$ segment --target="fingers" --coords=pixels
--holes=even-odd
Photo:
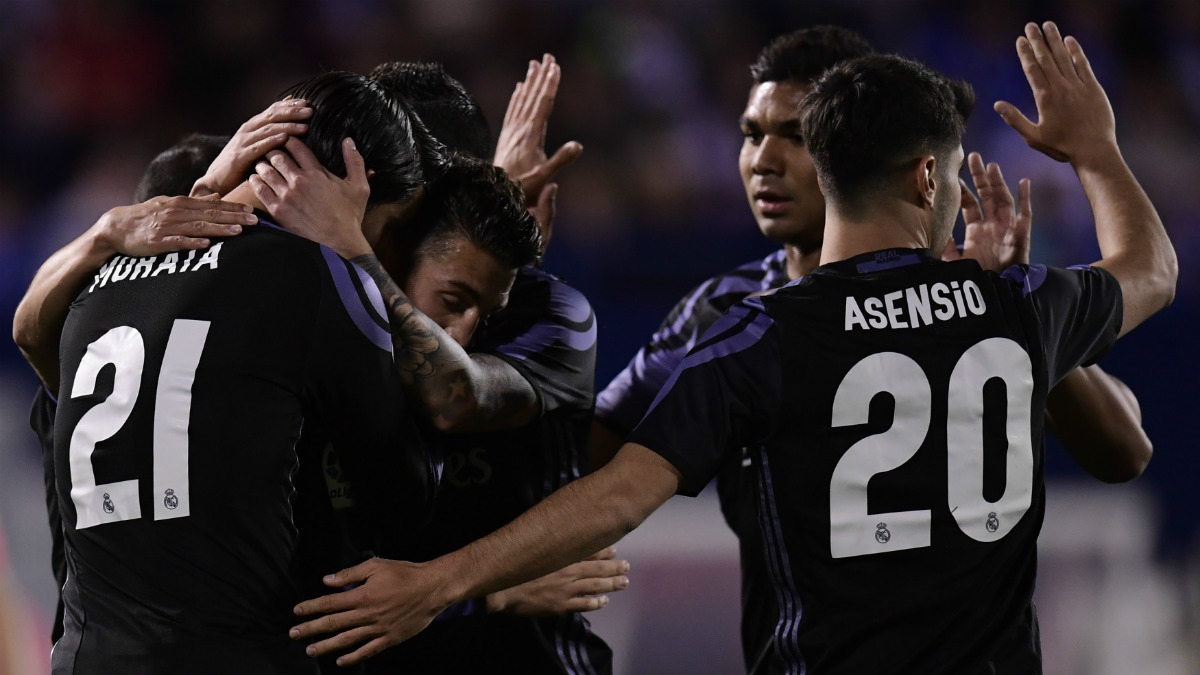
[[[352,138],[345,138],[342,143],[343,158],[347,171],[346,181],[353,187],[369,192],[369,186],[367,174],[363,157],[358,151]]]
[[[386,637],[381,637],[373,640],[357,650],[351,653],[337,659],[336,663],[339,667],[343,667],[355,665],[379,653],[393,644]]]
[[[1027,234],[1031,231],[1032,215],[1031,188],[1031,181],[1026,178],[1019,181],[1018,188],[1017,213],[1016,223],[1018,232],[1023,232]]]
[[[357,592],[360,587],[337,593],[333,593],[302,602],[294,608],[294,613],[299,616],[309,616],[321,614],[329,615],[338,612],[342,612],[356,608],[362,599],[362,592]],[[317,632],[326,632],[344,627],[339,625],[330,625],[331,616],[324,616],[303,625],[318,624],[325,629]],[[301,636],[307,634],[301,629]]]
[[[311,117],[313,112],[312,108],[308,107],[306,101],[302,99],[287,99],[274,102],[262,112],[247,120],[239,129],[239,133],[247,133],[274,124],[298,123]]]
[[[999,114],[1003,121],[1029,142],[1036,132],[1036,125],[1031,121],[1013,105],[1005,101],[997,101],[994,105],[994,110]]]
[[[631,569],[627,560],[609,560],[589,560],[577,563],[569,567],[577,578],[581,579],[588,578],[601,578],[618,577],[627,573]]]
[[[594,611],[603,608],[609,604],[609,598],[605,595],[586,595],[572,598],[563,603],[561,613],[580,613]]]
[[[1082,47],[1074,37],[1069,36],[1064,39],[1064,44],[1069,54],[1076,73],[1077,73],[1082,81],[1091,84],[1097,84],[1096,78],[1089,61],[1083,51]]]
[[[314,636],[340,632],[358,627],[365,622],[361,617],[359,612],[346,611],[323,616],[292,627],[289,632],[289,637],[295,640],[303,640]]]
[[[965,181],[960,178],[959,180],[960,184],[963,219],[965,223],[980,222],[983,218],[982,208],[979,201],[968,187]],[[950,241],[952,246],[954,241]]]
[[[275,170],[287,181],[289,185],[294,185],[297,178],[301,171],[300,166],[286,153],[280,150],[273,150],[266,155],[266,159]]]
[[[570,589],[574,596],[597,595],[624,590],[629,586],[629,578],[625,576],[614,576],[612,577],[589,578],[577,580],[571,584]]]
[[[1056,24],[1050,20],[1042,25],[1043,38],[1045,42],[1058,72],[1065,77],[1072,79],[1077,78],[1070,54],[1064,44],[1063,39]]]
[[[996,210],[1011,209],[1013,205],[1012,195],[1005,182],[999,165],[995,162],[989,162],[986,167],[986,174],[987,180],[986,191],[980,187],[980,198],[984,203],[984,209],[986,217],[996,217]]]
[[[306,144],[297,138],[293,137],[289,137],[284,147],[294,160],[296,164],[299,168],[304,170],[323,169],[323,166]]]
[[[288,180],[273,166],[265,162],[258,162],[255,166],[256,173],[250,177],[250,185],[255,194],[270,211],[274,212],[288,190]]]
[[[1031,22],[1026,24],[1025,29],[1026,44],[1028,44],[1034,59],[1047,82],[1057,80],[1063,76],[1053,55],[1045,37],[1036,23]]]
[[[612,560],[615,556],[615,546],[610,546],[586,558],[587,561],[602,560]]]
[[[353,628],[346,630],[326,639],[311,644],[306,647],[306,653],[310,656],[322,656],[334,652],[341,652],[346,651],[378,636],[379,632],[378,627],[367,625]]]
[[[569,165],[579,158],[583,150],[583,146],[576,141],[570,141],[558,149],[550,159],[548,159],[545,165],[546,169],[546,179],[550,180],[562,169]]]
[[[377,558],[372,558],[364,562],[331,575],[326,575],[322,581],[326,586],[335,587],[342,587],[366,581],[371,576],[375,573],[379,564]]]

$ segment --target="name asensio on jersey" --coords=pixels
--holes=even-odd
[[[126,256],[118,256],[103,265],[95,276],[93,284],[88,289],[89,293],[112,282],[154,277],[160,274],[174,274],[205,269],[218,269],[219,254],[224,242],[218,242],[202,252],[195,250],[188,250],[181,261],[181,252],[173,252],[160,256],[133,258]]]
[[[986,305],[980,288],[973,280],[967,280],[962,282],[924,284],[888,293],[880,297],[866,297],[861,303],[853,296],[846,297],[845,316],[845,331],[854,329],[913,328],[939,321],[983,315],[986,311]]]

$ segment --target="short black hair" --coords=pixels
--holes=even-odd
[[[754,83],[794,81],[804,83],[813,82],[827,69],[840,62],[874,53],[874,49],[865,37],[850,29],[829,25],[820,25],[799,30],[776,37],[761,51],[750,69]]]
[[[383,86],[363,75],[341,71],[331,71],[306,80],[288,89],[280,95],[304,99],[313,110],[306,135],[300,137],[327,170],[344,178],[346,174],[341,145],[344,138],[352,137],[368,168],[375,173],[369,178],[370,190],[369,204],[404,202],[412,198],[427,179],[427,168],[441,166],[440,145],[420,142],[419,135],[425,130],[415,123],[411,111]]]
[[[374,68],[368,77],[380,83],[414,110],[431,134],[443,144],[455,151],[481,159],[490,159],[494,150],[491,131],[481,107],[460,82],[448,74],[440,63],[391,61],[383,63]]]
[[[204,175],[231,137],[199,134],[193,133],[183,138],[180,142],[157,155],[149,164],[141,177],[134,196],[134,202],[139,203],[158,196],[176,196],[189,195],[195,182]]]
[[[975,103],[974,91],[968,83],[949,79],[921,63],[895,55],[870,55],[835,65],[818,80],[804,100],[801,118],[801,129],[827,199],[850,208],[860,205],[867,192],[881,179],[904,167],[905,162],[927,153],[945,161],[952,150],[960,145],[967,121]]]
[[[493,256],[503,267],[514,269],[538,262],[541,248],[541,237],[536,221],[525,207],[522,192],[504,170],[485,161],[456,153],[451,158],[443,175],[429,185],[414,221],[395,229],[394,240],[402,267],[410,273],[420,259],[440,253],[454,237],[462,237]]]

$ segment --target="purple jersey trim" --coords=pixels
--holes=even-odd
[[[329,269],[339,296],[351,319],[365,337],[382,350],[392,353],[392,342],[390,333],[379,326],[368,313],[368,308],[361,302],[347,268],[347,263],[329,248],[321,245],[321,251]],[[374,282],[368,282],[364,287],[374,288]]]
[[[42,389],[43,389],[50,400],[56,405],[58,404],[58,399],[53,392],[50,391],[45,385],[46,384],[41,384]]]
[[[1039,288],[1046,279],[1047,271],[1044,265],[1037,264],[1024,267],[1017,265],[1010,266],[1001,273],[1001,277],[1022,286],[1022,296],[1026,297]]]
[[[789,675],[805,675],[807,668],[799,646],[798,632],[803,613],[803,607],[792,573],[792,566],[783,537],[766,447],[760,447],[759,491],[760,503],[759,515],[768,572],[775,590],[779,615],[774,634],[776,651],[786,667],[785,672]]]
[[[647,411],[648,415],[673,388],[681,373],[693,367],[746,350],[759,342],[768,329],[775,322],[765,312],[760,298],[750,298],[735,306],[709,329],[706,335],[718,336],[732,328],[755,312],[749,323],[741,330],[725,339],[717,341],[685,357],[662,388]]]
[[[559,341],[576,351],[587,351],[595,345],[597,337],[596,321],[591,321],[585,330],[576,330],[562,323],[553,321],[553,317],[564,317],[574,323],[582,323],[591,319],[592,311],[590,305],[582,294],[563,283],[553,280],[550,284],[550,305],[545,315],[552,319],[539,321],[523,334],[512,341],[496,348],[495,352],[514,358],[525,360],[531,355],[545,351]]]
[[[383,324],[390,325],[386,308],[380,290],[368,273],[356,264],[351,261],[351,267],[358,277],[365,294],[376,314]]]
[[[891,251],[876,253],[876,260],[860,263],[855,267],[859,273],[867,273],[876,272],[919,263],[921,262],[921,257],[915,253],[907,254],[897,254]]]

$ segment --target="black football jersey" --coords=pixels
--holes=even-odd
[[[641,419],[672,373],[705,332],[733,306],[753,294],[774,290],[788,283],[785,251],[780,249],[760,260],[753,261],[702,282],[677,303],[648,342],[638,351],[630,362],[597,397],[595,418],[622,437],[627,437]],[[771,641],[774,625],[764,618],[774,613],[773,596],[762,591],[769,587],[756,516],[757,508],[754,491],[756,479],[750,460],[751,448],[741,448],[741,452],[728,454],[716,480],[721,511],[728,525],[738,535],[742,598],[741,635],[744,661],[748,671],[752,671]]]
[[[892,248],[827,265],[773,293],[741,302],[710,329],[674,372],[631,439],[663,455],[684,474],[681,492],[695,495],[720,468],[731,447],[751,446],[763,550],[775,603],[774,636],[760,671],[813,674],[866,672],[1039,673],[1040,650],[1032,598],[1036,568],[1036,541],[1044,513],[1042,421],[1046,394],[1071,369],[1099,358],[1115,340],[1122,321],[1118,282],[1103,269],[1015,266],[998,275],[982,271],[974,261],[943,263],[925,251]]]
[[[586,470],[588,437],[594,396],[594,372],[596,353],[596,321],[586,297],[557,278],[531,266],[519,270],[506,307],[489,319],[472,343],[472,351],[492,354],[508,362],[536,389],[542,412],[534,421],[518,429],[474,434],[441,434],[438,441],[445,464],[430,528],[418,543],[420,559],[430,559],[450,552],[495,531]],[[611,672],[612,652],[580,613],[536,619],[486,614],[485,603],[480,600],[454,606],[422,633],[395,648],[380,672],[398,672],[401,666],[415,672],[596,674]]]
[[[292,481],[297,462],[295,444],[307,419],[318,423],[342,444],[342,463],[363,492],[389,504],[400,528],[408,515],[422,521],[432,490],[432,467],[420,446],[406,445],[405,406],[391,356],[391,342],[381,297],[365,272],[318,245],[263,222],[205,250],[142,258],[119,256],[108,262],[72,304],[61,341],[59,405],[54,430],[55,471],[68,560],[65,633],[52,654],[54,673],[315,672],[316,665],[287,634],[299,600]]]
[[[55,483],[53,447],[53,428],[57,410],[57,400],[44,386],[40,386],[33,399],[30,415],[30,424],[38,439],[42,455],[44,484],[49,528],[51,533],[51,563],[53,573],[59,593],[54,621],[51,631],[52,645],[63,635],[62,627],[64,610],[61,594],[61,590],[66,581],[67,571],[61,520]]]

